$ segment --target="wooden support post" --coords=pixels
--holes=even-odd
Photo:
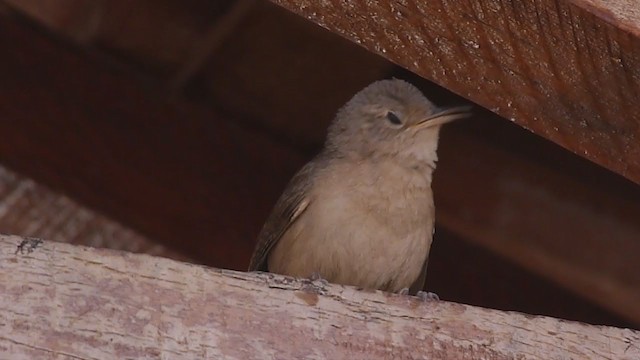
[[[253,274],[213,269],[150,256],[0,235],[0,353],[7,358],[63,358],[86,359],[141,358],[192,359],[196,358],[289,359],[311,358],[424,359],[604,359],[635,360],[640,358],[640,331],[590,325],[544,317],[486,309],[441,301],[424,303],[416,298],[288,278],[271,274]]]

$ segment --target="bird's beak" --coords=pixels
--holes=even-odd
[[[471,116],[471,106],[458,106],[460,107],[455,107],[438,111],[417,123],[415,126],[420,128],[424,128],[442,125],[451,121]]]

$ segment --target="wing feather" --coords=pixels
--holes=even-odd
[[[304,212],[308,207],[311,201],[309,195],[309,191],[312,185],[313,174],[320,166],[322,162],[320,157],[304,166],[291,180],[283,193],[277,202],[259,234],[257,244],[251,259],[249,267],[249,271],[268,271],[268,266],[267,262],[269,253],[290,227]]]

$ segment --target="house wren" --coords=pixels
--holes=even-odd
[[[458,107],[445,110],[436,108],[416,87],[402,80],[394,79],[375,82],[359,92],[338,112],[328,131],[328,135],[322,151],[293,177],[263,227],[249,267],[250,271],[266,271],[299,277],[319,276],[330,282],[393,292],[422,290],[426,273],[426,266],[434,229],[434,202],[431,188],[432,174],[436,166],[439,131],[443,123],[469,116],[469,107]]]

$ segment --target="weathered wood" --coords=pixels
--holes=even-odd
[[[64,358],[85,359],[120,358],[235,358],[239,359],[266,358],[362,358],[453,359],[474,358],[507,359],[637,359],[640,355],[640,331],[589,325],[554,319],[486,309],[446,302],[422,302],[417,299],[377,292],[358,291],[354,288],[295,280],[269,274],[251,274],[211,269],[150,256],[72,246],[64,243],[26,241],[16,236],[0,236],[0,352],[8,358]]]
[[[277,3],[425,77],[494,111],[582,156],[640,183],[640,113],[635,109],[640,100],[640,17],[635,0],[607,0],[431,1],[350,0],[346,1],[272,0]]]

